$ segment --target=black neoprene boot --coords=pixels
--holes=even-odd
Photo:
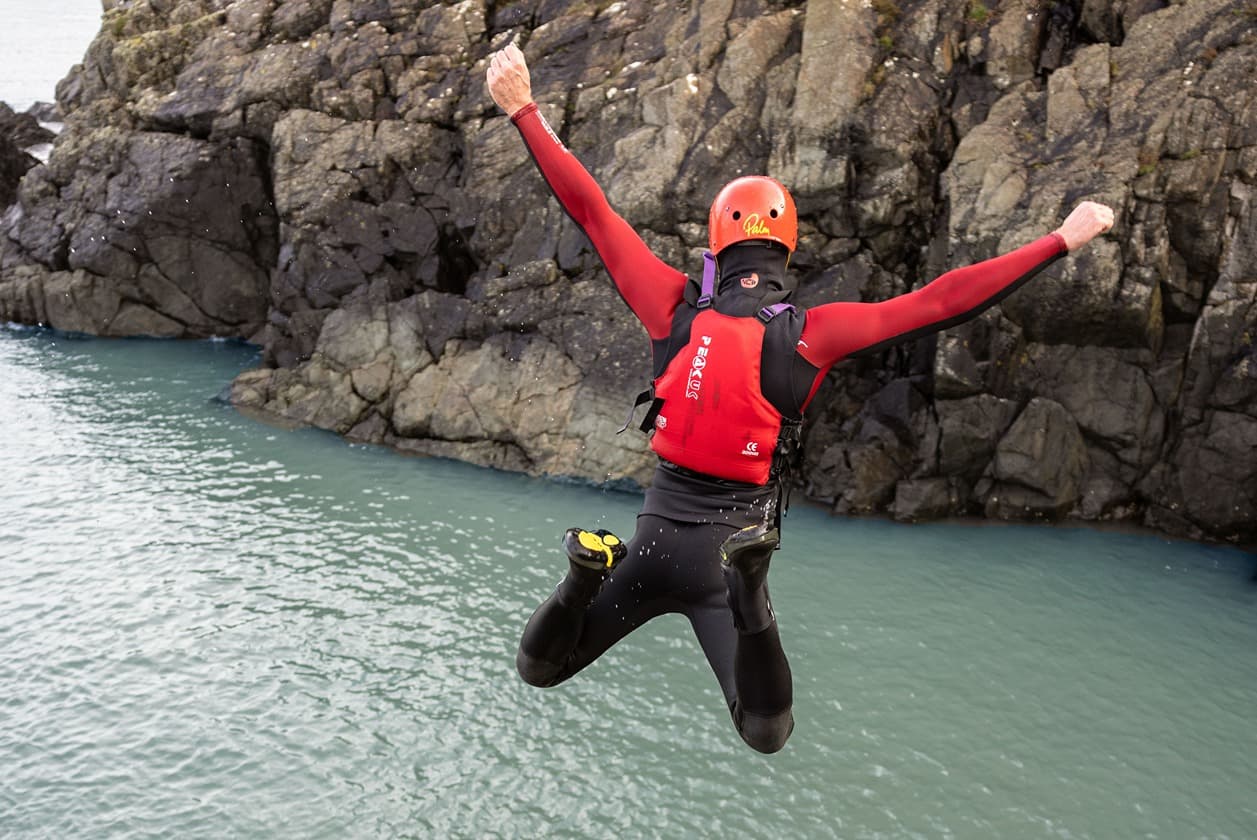
[[[723,573],[726,584],[728,601],[737,630],[744,634],[758,633],[773,623],[774,617],[766,584],[771,556],[779,543],[779,531],[761,524],[742,529],[731,535],[720,546]]]
[[[604,530],[589,531],[578,528],[570,528],[564,534],[563,543],[569,562],[569,571],[557,590],[560,601],[568,606],[584,609],[590,605],[600,590],[608,575],[627,554],[627,546],[611,532]]]

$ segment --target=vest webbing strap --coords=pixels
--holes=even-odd
[[[637,409],[640,406],[652,402],[655,398],[653,384],[651,387],[639,393],[630,409],[628,416],[625,423],[616,433],[619,434],[627,430],[632,423]],[[648,418],[653,425],[654,417],[648,413]],[[643,424],[642,430],[647,432],[648,428]],[[654,413],[658,414],[657,408]]]
[[[704,265],[702,280],[700,288],[700,294],[696,304],[697,309],[702,310],[711,307],[715,292],[717,268],[715,256],[708,250],[703,253]]]
[[[781,521],[789,506],[794,457],[801,443],[802,421],[784,418],[774,454],[770,474],[777,482],[777,494],[774,515],[774,525],[781,534]],[[780,538],[776,548],[780,548]]]
[[[758,319],[767,324],[775,317],[783,312],[795,309],[792,304],[782,302],[761,308],[757,313]]]

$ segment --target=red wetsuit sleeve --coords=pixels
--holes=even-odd
[[[645,327],[652,340],[669,336],[674,310],[683,297],[686,275],[671,267],[654,255],[626,221],[611,208],[603,192],[585,168],[562,143],[545,120],[535,103],[531,103],[511,116],[535,162],[564,210],[582,229],[590,239],[621,296]]]
[[[918,290],[878,303],[839,302],[808,309],[798,349],[803,358],[823,373],[836,362],[851,355],[875,352],[889,346],[947,328],[968,320],[1013,292],[1045,267],[1068,252],[1064,240],[1058,233],[1052,233],[1009,253],[972,265],[947,272]]]

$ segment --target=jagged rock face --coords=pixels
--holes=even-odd
[[[51,142],[56,134],[40,125],[39,119],[31,112],[44,110],[44,106],[36,106],[26,113],[17,113],[5,103],[0,103],[0,136],[6,137],[20,149]]]
[[[268,267],[275,259],[275,232],[262,167],[253,141],[242,139],[219,143],[164,133],[107,128],[74,134],[56,146],[57,156],[47,167],[39,167],[22,181],[19,204],[6,220],[10,240],[31,263],[4,271],[14,278],[8,318],[115,336],[251,335],[260,329],[267,315]],[[75,303],[67,306],[64,287],[68,283]]]
[[[801,211],[798,303],[882,299],[920,286],[949,267],[986,258],[1050,231],[1080,198],[1106,201],[1119,212],[1116,230],[972,322],[915,345],[837,367],[811,407],[800,474],[804,491],[841,512],[890,512],[904,520],[974,513],[997,517],[1130,519],[1196,537],[1257,540],[1257,228],[1251,195],[1257,168],[1257,6],[1225,0],[1166,5],[1159,0],[1009,1],[991,9],[976,0],[875,0],[871,3],[704,0],[662,8],[646,2],[350,2],[346,0],[140,0],[110,9],[83,66],[58,89],[67,124],[49,163],[28,173],[3,225],[0,317],[107,334],[240,335],[265,347],[265,366],[238,377],[232,397],[243,408],[411,451],[538,473],[645,482],[652,462],[643,437],[614,434],[649,370],[646,336],[614,293],[581,231],[563,215],[483,84],[486,55],[517,36],[531,62],[535,95],[556,130],[604,186],[612,202],[664,260],[696,272],[709,199],[731,176],[765,171],[790,184]]]
[[[7,206],[14,200],[18,186],[22,178],[38,161],[25,152],[8,136],[0,133],[0,202]]]
[[[0,207],[7,207],[14,201],[18,185],[25,174],[39,162],[24,151],[28,147],[48,142],[54,137],[53,133],[41,127],[37,119],[29,114],[17,114],[6,104],[0,102]]]

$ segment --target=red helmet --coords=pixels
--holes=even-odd
[[[746,240],[770,240],[780,243],[792,253],[797,245],[797,212],[793,199],[785,187],[774,179],[764,176],[744,176],[731,181],[718,193],[711,207],[709,218],[709,245],[712,253],[717,254],[729,245]]]

